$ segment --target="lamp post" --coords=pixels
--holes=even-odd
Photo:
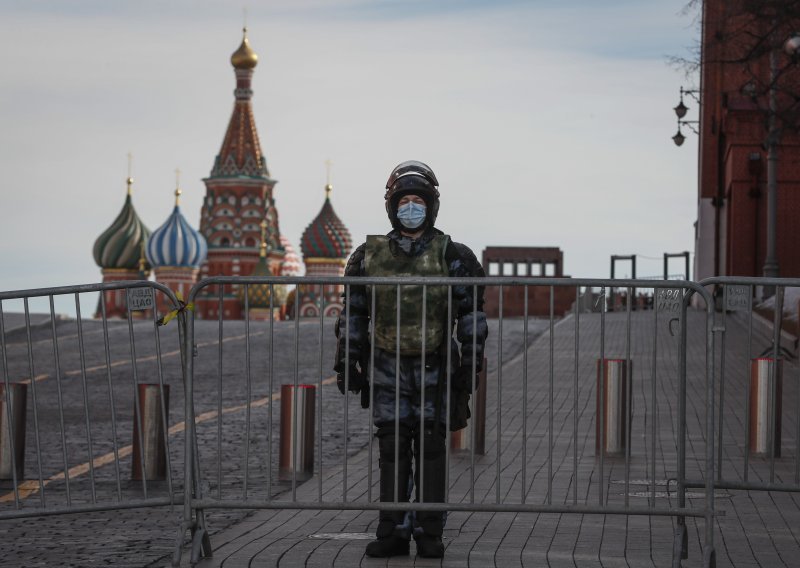
[[[777,149],[781,132],[777,124],[777,93],[776,82],[778,75],[778,48],[773,48],[770,52],[770,73],[768,99],[768,131],[766,140],[767,154],[767,247],[763,270],[763,277],[779,277],[779,265],[777,255],[777,201],[778,197],[777,164],[778,160]],[[800,34],[795,33],[784,43],[783,47],[786,54],[795,59],[800,51]],[[763,297],[768,298],[775,294],[774,286],[764,286],[763,291]]]

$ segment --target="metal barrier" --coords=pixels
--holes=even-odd
[[[186,374],[184,463],[197,463],[197,468],[185,468],[184,486],[196,488],[184,501],[184,518],[173,563],[179,564],[183,534],[192,531],[192,563],[211,552],[205,525],[206,509],[277,509],[522,512],[664,516],[676,518],[672,564],[677,566],[687,554],[687,517],[704,518],[703,549],[705,566],[714,566],[715,466],[715,425],[713,297],[699,284],[682,281],[601,280],[558,278],[377,278],[213,277],[197,283],[187,301],[202,297],[218,304],[215,320],[203,321],[188,313],[186,335]],[[399,300],[402,286],[422,287],[422,322],[426,322],[427,293],[435,287],[448,287],[448,322],[454,319],[453,286],[465,286],[477,298],[477,286],[500,286],[500,316],[496,323],[497,353],[486,353],[496,363],[488,375],[487,454],[477,460],[474,444],[467,456],[451,456],[449,438],[446,445],[447,494],[444,502],[379,502],[375,493],[376,463],[371,412],[361,412],[359,396],[341,396],[332,384],[333,324],[323,297],[315,317],[283,321],[250,321],[251,287],[260,287],[274,314],[277,285],[340,286],[349,302],[351,286],[394,286]],[[295,450],[291,481],[280,483],[274,443],[280,385],[314,384],[317,388],[316,465],[314,479],[299,485]],[[627,423],[623,456],[617,458],[579,448],[579,440],[592,439],[598,421],[602,449],[605,445],[605,413],[583,412],[595,393],[597,379],[595,362],[615,357],[626,361]],[[537,287],[549,289],[550,316],[545,322],[526,317],[513,321],[503,319],[503,293],[512,286],[525,288],[524,314],[529,314],[528,291]],[[624,288],[631,299],[636,288],[655,291],[654,310],[632,314],[632,302],[626,302],[625,312],[606,313],[606,291]],[[665,404],[678,403],[676,431],[658,430],[659,391],[670,393]],[[553,298],[558,287],[574,288],[576,301],[571,313],[556,323]],[[244,300],[243,321],[224,321],[224,303],[233,293]],[[508,358],[504,346],[504,326],[516,325],[514,337],[522,337],[522,346]],[[599,310],[589,315],[581,313],[581,296],[599,287]],[[694,318],[692,345],[704,355],[687,371],[688,318]],[[374,394],[375,328],[371,328],[369,367],[370,392]],[[658,479],[678,481],[675,496],[657,494]],[[210,333],[216,334],[215,349],[197,349],[197,336]],[[645,492],[633,492],[633,470],[647,475]],[[704,312],[687,311],[688,299],[692,294],[706,302]],[[674,462],[655,459],[658,446],[676,450]],[[688,505],[686,488],[701,485],[705,491]],[[447,349],[445,392],[449,392],[452,363]],[[244,341],[244,352],[224,349],[225,342]],[[475,483],[478,476],[491,478],[490,489]],[[694,412],[686,419],[689,392]],[[473,362],[471,395],[475,395],[475,366]],[[605,408],[604,389],[600,389],[599,408]],[[542,338],[531,345],[528,338],[537,332]],[[425,389],[420,389],[420,405],[425,406]],[[636,377],[630,362],[636,354]],[[515,476],[500,474],[515,467]],[[623,488],[621,495],[611,490],[615,485]],[[634,428],[643,435],[632,441]],[[201,482],[211,489],[201,494]]]
[[[799,492],[800,488],[800,399],[797,376],[786,376],[785,359],[797,359],[797,338],[784,329],[784,296],[787,288],[800,288],[800,279],[718,277],[704,280],[698,284],[708,288],[713,287],[718,309],[714,331],[718,336],[719,352],[714,355],[719,359],[718,390],[719,411],[716,429],[717,464],[715,486],[725,489]],[[794,440],[793,448],[781,448],[781,429],[790,432],[789,438]],[[765,289],[774,288],[774,294],[769,301],[758,304],[756,299]],[[701,479],[691,479],[686,481],[689,488],[702,485]],[[788,410],[781,415],[781,407]],[[795,313],[796,306],[789,308]]]
[[[163,285],[146,281],[119,281],[110,283],[0,292],[0,348],[3,392],[8,393],[14,383],[22,383],[28,390],[28,407],[14,408],[13,397],[3,396],[3,430],[8,432],[11,481],[0,494],[0,520],[62,514],[151,507],[178,504],[184,502],[182,478],[174,474],[182,470],[183,448],[171,442],[166,427],[158,431],[164,446],[166,484],[148,484],[142,454],[133,456],[132,440],[134,430],[141,432],[144,413],[137,386],[143,380],[156,383],[159,403],[146,411],[158,413],[162,424],[168,424],[163,392],[172,384],[183,386],[183,342],[174,325],[162,332],[157,322],[156,299],[176,308],[179,304],[171,291]],[[142,467],[141,483],[128,483],[124,478],[134,461]],[[32,307],[46,307],[47,315],[39,324],[32,324]],[[13,311],[22,313],[16,325],[6,327],[6,315]],[[96,321],[82,319],[88,302],[96,313]],[[58,318],[56,308],[74,313],[74,318]],[[127,317],[115,321],[107,316],[112,309]],[[183,429],[173,426],[174,433]]]

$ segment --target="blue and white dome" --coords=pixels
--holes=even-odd
[[[204,237],[190,226],[180,211],[178,200],[180,193],[179,188],[176,192],[176,204],[171,215],[164,224],[151,233],[145,249],[147,259],[153,267],[199,267],[206,257],[207,253],[207,245]]]

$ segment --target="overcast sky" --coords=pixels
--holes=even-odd
[[[610,254],[637,254],[652,257],[693,249],[693,226],[696,216],[696,137],[689,133],[682,148],[673,145],[678,88],[688,80],[666,64],[667,55],[684,55],[697,38],[691,16],[679,14],[686,0],[395,0],[274,0],[249,4],[247,19],[251,44],[260,57],[253,80],[255,121],[273,179],[282,232],[299,249],[300,234],[323,206],[326,158],[334,161],[332,202],[356,241],[389,230],[382,199],[387,174],[401,160],[418,159],[431,164],[442,186],[438,227],[480,252],[491,245],[559,246],[564,251],[567,275],[608,278]],[[151,231],[165,221],[173,206],[174,169],[182,169],[183,213],[196,228],[205,185],[233,106],[234,73],[228,59],[241,40],[242,11],[235,3],[218,1],[48,1],[0,2],[0,266],[0,290],[96,282],[101,274],[92,257],[92,243],[123,207],[128,152],[133,152],[134,205]],[[659,275],[662,261],[641,258],[639,276]]]

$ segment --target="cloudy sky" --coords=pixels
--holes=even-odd
[[[250,43],[261,58],[254,77],[254,108],[259,135],[276,188],[281,230],[295,244],[324,201],[325,159],[333,160],[333,205],[358,243],[368,234],[388,231],[382,197],[388,172],[400,161],[417,158],[432,165],[440,181],[442,197],[438,226],[477,252],[490,245],[558,246],[564,250],[566,274],[584,277],[608,277],[611,254],[636,254],[652,257],[693,248],[693,225],[696,215],[696,138],[690,134],[681,149],[672,145],[678,90],[688,79],[665,63],[667,55],[685,55],[697,36],[692,17],[680,14],[685,0],[275,0],[247,5]],[[114,218],[124,202],[128,151],[133,153],[134,204],[148,228],[156,229],[172,211],[175,168],[182,169],[183,212],[197,228],[205,178],[219,149],[233,103],[234,74],[228,59],[241,40],[242,10],[235,3],[209,0],[121,1],[0,1],[0,290],[95,282],[101,275],[92,258],[92,243]],[[661,261],[641,258],[639,275],[659,275]]]

